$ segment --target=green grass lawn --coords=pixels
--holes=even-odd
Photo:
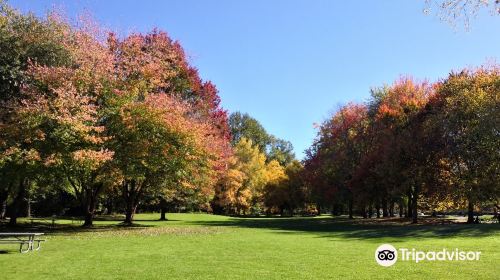
[[[310,218],[237,218],[200,214],[170,214],[165,222],[157,221],[159,214],[141,214],[136,217],[138,226],[131,228],[117,227],[118,221],[97,221],[95,229],[83,230],[67,220],[58,220],[57,230],[49,231],[41,251],[24,254],[17,253],[18,246],[0,244],[0,279],[388,279],[500,279],[500,224],[465,225],[461,224],[435,225],[401,225],[396,223],[370,224],[358,220],[351,222],[344,219],[325,216]],[[477,261],[426,261],[419,263],[398,261],[393,267],[381,267],[374,261],[374,251],[381,243],[389,243],[397,247],[414,248],[425,251],[429,250],[454,249],[481,251],[481,259]]]

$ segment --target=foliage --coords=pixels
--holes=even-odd
[[[121,172],[123,194],[128,202],[127,207],[127,222],[130,223],[134,212],[144,191],[157,191],[161,196],[162,189],[171,188],[178,184],[188,188],[197,188],[208,197],[217,179],[225,167],[225,160],[230,154],[227,135],[225,112],[220,107],[215,87],[209,83],[202,83],[198,77],[196,70],[188,65],[180,45],[169,38],[166,33],[156,30],[146,35],[134,34],[121,41],[112,34],[107,40],[113,55],[117,78],[113,93],[107,100],[107,117],[110,135],[113,139],[111,147],[116,153],[115,167]]]
[[[242,138],[250,139],[258,147],[260,151],[266,154],[267,160],[269,162],[276,159],[281,165],[285,166],[295,159],[295,155],[293,152],[293,145],[288,141],[276,137],[268,133],[259,122],[248,114],[243,114],[239,112],[235,112],[230,115],[229,121],[229,125],[231,129],[232,141],[233,146],[237,144]]]
[[[221,108],[217,90],[213,84],[201,80],[196,69],[190,66],[180,44],[170,39],[165,32],[154,30],[147,34],[131,34],[122,40],[86,19],[77,26],[69,25],[66,20],[53,16],[46,20],[21,15],[2,4],[0,27],[0,43],[14,53],[5,53],[6,59],[0,66],[4,74],[0,82],[2,97],[0,148],[0,166],[2,174],[11,174],[22,186],[17,196],[22,200],[28,186],[36,181],[65,183],[49,187],[62,188],[68,186],[81,203],[86,217],[85,225],[90,225],[102,194],[120,187],[125,201],[127,222],[131,223],[136,208],[145,193],[162,196],[174,189],[184,194],[191,193],[206,211],[215,184],[225,171],[227,159],[232,155],[226,111]],[[14,182],[6,182],[9,194]],[[1,200],[5,201],[6,194],[2,188]],[[17,92],[12,90],[13,85],[17,87]],[[183,192],[182,188],[193,190]]]
[[[472,222],[473,202],[484,202],[494,205],[499,196],[498,119],[500,115],[499,109],[498,67],[492,66],[450,74],[449,78],[433,85],[423,82],[419,84],[408,78],[400,79],[392,85],[372,90],[372,98],[366,104],[349,104],[340,108],[334,115],[320,126],[317,139],[306,155],[304,177],[312,199],[318,206],[326,204],[335,211],[336,205],[348,208],[349,217],[356,211],[364,217],[370,217],[375,207],[378,218],[381,209],[384,217],[395,215],[394,208],[397,203],[401,215],[411,216],[416,223],[419,210],[438,211],[463,207],[465,201],[469,202],[469,222]]]
[[[500,187],[498,183],[500,179],[500,156],[498,152],[500,148],[499,130],[500,116],[500,73],[498,67],[483,67],[475,70],[465,70],[459,73],[453,73],[438,85],[436,100],[433,104],[437,112],[432,119],[434,127],[443,138],[445,144],[442,160],[448,163],[447,169],[451,183],[454,187],[452,193],[463,200],[467,200],[469,204],[497,200],[500,195]]]
[[[233,147],[244,138],[251,140],[253,144],[257,146],[261,152],[265,152],[270,141],[270,137],[262,125],[255,119],[248,114],[243,114],[239,112],[235,112],[230,115],[229,124],[231,129],[232,141]]]

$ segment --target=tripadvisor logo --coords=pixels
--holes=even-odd
[[[389,244],[382,244],[376,249],[375,254],[375,259],[378,264],[386,267],[391,266],[396,263],[398,256],[396,248]]]
[[[456,248],[452,250],[444,249],[437,251],[419,251],[414,248],[410,249],[406,248],[400,248],[399,251],[393,246],[389,244],[381,244],[375,251],[375,260],[380,265],[386,267],[394,265],[398,259],[398,255],[401,261],[413,261],[418,264],[421,261],[476,261],[480,259],[481,251],[463,251]]]

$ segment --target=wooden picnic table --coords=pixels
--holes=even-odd
[[[39,238],[41,236],[45,234],[43,233],[16,232],[18,233],[0,233],[0,244],[20,244],[19,252],[24,253],[36,250],[36,251],[40,250],[40,242],[46,241]],[[34,248],[34,243],[37,242],[37,246],[38,247]],[[28,246],[24,249],[25,244]],[[10,239],[4,239],[6,238],[12,238]]]

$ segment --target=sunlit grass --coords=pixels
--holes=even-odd
[[[58,220],[55,229],[45,228],[48,240],[39,253],[19,254],[15,245],[0,245],[0,279],[7,279],[384,279],[388,278],[407,279],[436,279],[445,278],[468,279],[498,279],[498,264],[500,260],[500,228],[499,224],[485,225],[402,225],[395,223],[374,224],[354,223],[341,218],[333,218],[325,216],[313,218],[263,218],[249,219],[200,214],[168,214],[169,221],[159,222],[159,214],[139,214],[137,218],[137,225],[130,228],[120,226],[120,222],[112,220],[96,221],[96,228],[83,230],[74,221]],[[422,262],[418,264],[400,261],[390,268],[379,267],[374,260],[374,251],[381,243],[390,243],[396,247],[415,248],[421,250],[439,250],[443,248],[482,251],[481,260],[476,262]]]

